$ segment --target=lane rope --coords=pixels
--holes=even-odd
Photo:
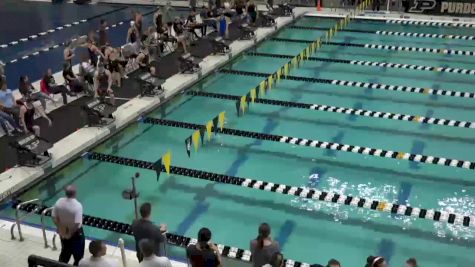
[[[422,38],[445,39],[449,39],[470,40],[474,40],[475,36],[463,35],[455,35],[437,34],[406,32],[382,31],[372,31],[352,29],[341,29],[340,32],[348,32],[363,33],[380,35],[395,36],[413,37],[418,38]],[[298,25],[294,25],[289,27],[290,28],[306,30],[328,30],[331,28],[320,27],[308,26]]]
[[[473,122],[461,121],[413,115],[368,110],[362,109],[356,109],[343,107],[315,104],[311,104],[285,101],[270,99],[257,98],[253,100],[255,103],[278,106],[288,107],[335,113],[368,117],[405,121],[428,124],[449,126],[463,128],[475,128],[475,123]],[[239,101],[242,97],[235,95],[214,93],[193,91],[189,91],[186,95],[199,96],[227,100]]]
[[[366,61],[356,60],[338,59],[326,58],[314,57],[310,57],[305,60],[315,61],[328,62],[346,64],[357,65],[362,66],[381,67],[386,68],[405,69],[425,71],[442,72],[461,74],[471,75],[475,75],[475,69],[452,68],[448,67],[437,67],[417,65],[409,64],[405,64],[385,62]],[[247,55],[255,56],[259,56],[281,58],[293,58],[293,56],[287,55],[267,53],[249,52],[248,51]]]
[[[262,191],[268,191],[276,193],[310,199],[325,202],[341,204],[354,207],[418,218],[458,225],[462,225],[466,227],[475,226],[475,217],[435,210],[415,207],[371,199],[360,198],[341,194],[303,187],[290,186],[284,184],[272,183],[260,180],[239,177],[174,166],[170,166],[170,172],[174,174],[204,180],[249,188]],[[154,163],[111,155],[94,152],[89,152],[86,158],[120,165],[152,170],[156,169]],[[165,166],[161,166],[162,172]]]
[[[357,47],[369,49],[399,51],[417,52],[439,54],[456,55],[471,56],[475,56],[475,51],[462,50],[444,49],[433,48],[419,47],[411,47],[390,45],[370,44],[345,43],[345,42],[326,42],[325,44],[336,46]],[[271,38],[270,40],[281,42],[309,43],[311,43],[314,41],[300,39],[278,38]]]
[[[475,28],[475,24],[468,23],[446,22],[437,22],[427,21],[407,20],[386,20],[387,25],[388,24],[392,24],[411,25],[432,26],[433,27],[460,27],[471,28]]]
[[[454,97],[465,98],[475,98],[475,93],[469,92],[455,91],[438,89],[404,86],[382,84],[376,83],[339,80],[294,76],[289,75],[281,78],[284,79],[298,81],[302,81],[311,83],[315,83],[330,84],[348,87],[355,87],[378,90],[396,91],[410,93],[415,93],[429,95],[434,95]],[[222,69],[218,71],[222,73],[240,75],[255,76],[262,77],[266,77],[270,75],[266,73],[262,73],[234,70]]]
[[[96,18],[120,11],[129,8],[127,7],[120,7],[122,8],[115,9],[102,14],[99,14],[88,18],[75,21],[71,23],[67,23],[61,26],[56,27],[40,33],[31,35],[27,37],[18,39],[18,40],[7,43],[0,45],[0,48],[7,48],[12,47],[25,42],[37,39],[38,37],[47,35],[56,32],[70,28],[87,22],[96,19]]]
[[[304,146],[324,149],[338,151],[343,151],[358,154],[368,155],[376,157],[387,158],[417,162],[428,164],[453,167],[472,170],[475,169],[475,163],[467,160],[459,160],[440,157],[417,154],[387,150],[337,143],[293,137],[255,132],[228,128],[217,128],[216,132],[228,135],[261,140],[291,144],[300,146]],[[170,120],[147,117],[142,122],[146,124],[159,125],[187,129],[192,129],[197,130],[206,127],[203,125]]]
[[[15,59],[5,62],[5,65],[13,64],[21,60],[25,60],[41,54],[43,54],[47,52],[64,46],[66,42],[61,42],[63,43],[53,45],[49,47],[41,49],[32,53],[26,55],[19,58]],[[128,19],[116,23],[107,27],[106,30],[107,31],[113,28],[115,28],[131,21]],[[86,35],[82,35],[82,36],[68,40],[74,42],[78,40],[78,39],[85,38],[88,36]],[[150,15],[150,14],[155,12],[157,10],[153,10],[142,15],[145,16]]]
[[[83,215],[83,225],[116,233],[129,235],[133,235],[131,225],[129,224],[116,221],[88,215]],[[246,262],[251,262],[251,251],[218,243],[217,246],[221,255],[228,258],[235,259]],[[197,244],[198,240],[196,239],[172,233],[166,233],[166,240],[168,244],[180,247],[185,248],[191,245]],[[31,203],[20,206],[20,210],[29,213],[33,212],[39,216],[48,207],[46,206]],[[310,264],[292,260],[290,259],[285,259],[285,267],[309,267]],[[51,217],[51,211],[47,211],[45,216]],[[16,204],[12,207],[15,208]]]

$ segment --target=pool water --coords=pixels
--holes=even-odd
[[[279,241],[286,257],[307,263],[324,263],[330,258],[337,258],[346,266],[363,266],[367,255],[382,255],[394,266],[401,266],[408,257],[416,257],[422,266],[475,266],[475,230],[469,228],[327,203],[312,201],[274,193],[203,181],[183,176],[162,174],[158,183],[153,172],[80,158],[23,194],[20,199],[41,198],[46,205],[52,205],[62,194],[61,187],[73,182],[78,188],[78,199],[83,203],[86,214],[124,222],[131,222],[134,216],[133,203],[122,199],[121,191],[130,187],[130,177],[137,171],[141,173],[137,186],[140,193],[140,202],[153,202],[153,220],[168,224],[170,232],[193,237],[205,225],[212,230],[214,242],[248,249],[250,239],[256,238],[258,225],[262,222],[271,224],[273,237]],[[168,150],[172,151],[172,165],[296,186],[302,186],[430,209],[443,210],[468,215],[475,214],[475,183],[472,170],[404,161],[224,135],[218,135],[188,158],[184,141],[193,130],[137,123],[133,124],[93,150],[98,152],[154,162]],[[226,127],[251,131],[457,159],[475,161],[473,129],[452,127],[258,104],[253,104],[244,116],[237,117],[234,101],[195,96],[181,95],[151,113],[150,117],[205,124],[222,111],[226,111]],[[265,97],[272,99],[470,121],[475,117],[472,99],[379,90],[297,81],[283,80]],[[475,92],[473,75],[361,66],[329,62],[307,61],[299,68],[291,71],[292,76],[310,77]],[[361,48],[324,45],[314,56],[332,59],[364,60],[432,66],[445,66],[475,69],[475,57],[409,52],[374,50]],[[465,50],[474,50],[472,41],[386,36],[364,33],[339,32],[334,42],[383,44]],[[217,73],[197,83],[191,90],[242,96],[261,82],[263,78],[247,75]],[[380,30],[446,34],[475,35],[475,29],[393,25],[378,21],[357,21],[351,23],[349,29]],[[245,55],[227,65],[226,69],[273,73],[289,59]],[[270,40],[257,45],[254,52],[287,55],[297,55],[308,44]],[[324,31],[285,28],[274,37],[315,41]],[[336,23],[335,19],[306,17],[297,21],[294,25],[328,27]],[[114,241],[119,235],[86,227],[86,235]],[[11,210],[4,210],[3,215],[11,216]],[[38,222],[38,218],[30,218],[31,222]]]

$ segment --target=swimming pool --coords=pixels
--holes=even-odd
[[[62,195],[61,188],[68,183],[75,183],[87,214],[129,223],[134,217],[133,204],[122,199],[121,191],[130,187],[130,177],[138,170],[141,174],[138,183],[141,202],[148,201],[154,204],[153,217],[159,222],[167,223],[171,232],[194,237],[200,228],[207,225],[213,231],[214,241],[246,249],[261,222],[268,222],[273,228],[273,236],[280,242],[286,257],[305,262],[324,262],[330,258],[337,258],[346,266],[362,265],[368,254],[382,255],[394,265],[400,264],[407,258],[415,255],[423,266],[473,266],[475,257],[471,251],[474,245],[475,232],[469,228],[294,197],[194,179],[184,176],[162,174],[158,183],[154,172],[80,158],[23,194],[20,199],[41,198],[49,207]],[[93,150],[97,152],[153,162],[169,150],[173,152],[172,165],[295,186],[302,186],[349,195],[468,215],[475,214],[473,170],[308,147],[219,134],[188,158],[185,148],[185,140],[193,130],[136,122]],[[357,86],[355,82],[398,86],[406,86],[474,93],[472,74],[406,68],[397,66],[381,67],[359,65],[352,61],[386,62],[430,67],[474,69],[475,57],[435,53],[381,50],[347,44],[374,44],[472,51],[472,43],[465,40],[381,35],[373,33],[341,31],[330,44],[324,46],[299,68],[291,71],[291,77],[307,77],[312,79],[286,79],[277,84],[265,98],[270,99],[464,121],[470,122],[473,117],[472,98],[446,95],[432,95],[410,91],[382,90]],[[173,99],[147,116],[190,123],[205,124],[223,110],[227,113],[226,128],[293,137],[462,160],[474,161],[472,128],[457,127],[378,117],[309,110],[273,105],[253,104],[243,116],[237,118],[235,101],[184,94]],[[311,27],[327,28],[335,25],[336,19],[306,17],[257,46],[255,50],[231,62],[220,72],[204,79],[192,87],[193,91],[240,96],[246,94],[264,79],[258,74],[270,74],[289,60],[285,55],[294,56],[325,32]],[[475,36],[475,29],[393,25],[380,21],[357,20],[351,23],[348,30],[414,32],[435,34]],[[117,234],[87,227],[86,235],[116,241]],[[324,80],[352,81],[351,86],[324,82]],[[2,215],[11,215],[11,211],[5,210]]]

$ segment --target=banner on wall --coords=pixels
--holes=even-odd
[[[410,6],[408,12],[413,13],[418,13],[434,15],[460,16],[475,16],[475,0],[409,0]]]

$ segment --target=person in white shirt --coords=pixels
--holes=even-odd
[[[59,262],[68,263],[72,255],[74,259],[74,264],[76,267],[84,255],[85,237],[82,227],[83,213],[83,208],[80,202],[76,200],[76,188],[72,185],[70,185],[65,188],[66,197],[58,199],[52,210],[53,221],[57,227],[57,231],[61,239],[61,252],[59,258]]]
[[[104,257],[105,256],[107,252],[107,248],[104,242],[100,240],[94,240],[90,242],[89,247],[89,252],[92,254],[90,258],[82,259],[79,264],[79,267],[118,267],[119,265],[117,260]]]
[[[154,246],[153,242],[149,239],[142,239],[139,243],[139,247],[141,251],[144,258],[143,259],[139,266],[140,267],[172,267],[170,260],[166,257],[159,257],[155,255],[154,250]]]

